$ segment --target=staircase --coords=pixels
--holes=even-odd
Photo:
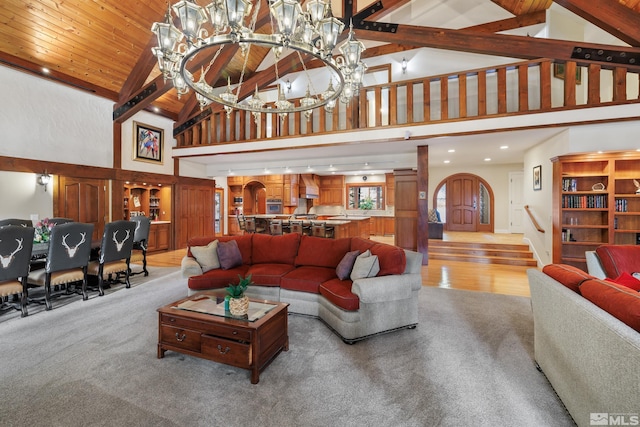
[[[537,263],[527,245],[521,244],[483,243],[450,241],[429,239],[429,259],[436,260],[444,260],[479,263],[537,267]]]

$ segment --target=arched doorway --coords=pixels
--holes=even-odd
[[[461,173],[449,176],[439,183],[435,190],[433,197],[433,204],[440,213],[441,221],[445,223],[445,231],[494,232],[494,197],[492,189],[486,181],[477,175]]]
[[[266,189],[265,184],[256,180],[257,181],[251,181],[245,184],[243,191],[243,207],[245,216],[246,215],[266,214]]]

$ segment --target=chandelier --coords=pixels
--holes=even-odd
[[[182,0],[168,8],[164,22],[155,22],[150,30],[157,36],[158,46],[151,48],[164,78],[171,80],[179,96],[194,90],[201,109],[213,102],[221,104],[229,115],[234,109],[250,111],[257,121],[261,113],[278,113],[282,119],[290,113],[301,112],[309,119],[314,109],[324,105],[327,112],[332,112],[338,99],[346,103],[359,91],[366,67],[360,58],[365,46],[355,38],[352,25],[347,40],[338,48],[342,56],[333,57],[333,52],[344,29],[344,23],[332,15],[330,0],[308,0],[304,11],[298,0],[214,0],[204,8],[192,0]],[[278,86],[275,110],[262,99],[257,85],[241,98],[247,63],[252,46],[268,47],[273,55],[274,77],[265,80],[265,85],[282,80],[279,74],[279,62],[290,54],[301,64],[303,73],[307,78],[306,94],[297,104],[286,99],[282,83]],[[240,50],[244,58],[237,82],[232,82],[230,71],[224,70],[228,76],[226,88],[222,91],[211,86],[207,81],[207,74],[214,65],[222,51],[232,46]],[[317,60],[329,75],[328,87],[323,91],[316,91],[306,65],[311,60]],[[256,29],[261,3],[268,4],[271,34],[256,33]],[[178,19],[179,29],[174,25],[171,13],[172,8]],[[199,69],[187,69],[190,64],[199,64]],[[222,67],[218,65],[213,69],[219,72]],[[287,64],[291,64],[292,59],[288,58]]]

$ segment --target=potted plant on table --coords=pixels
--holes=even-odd
[[[250,274],[244,278],[238,274],[239,280],[238,284],[230,284],[226,289],[228,296],[230,297],[229,302],[229,310],[232,315],[237,316],[242,316],[247,314],[249,306],[249,299],[244,293],[249,285],[253,284]]]

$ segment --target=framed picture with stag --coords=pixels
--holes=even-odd
[[[134,122],[134,160],[142,161],[160,164],[163,164],[163,130],[158,128],[143,124],[138,122]]]

